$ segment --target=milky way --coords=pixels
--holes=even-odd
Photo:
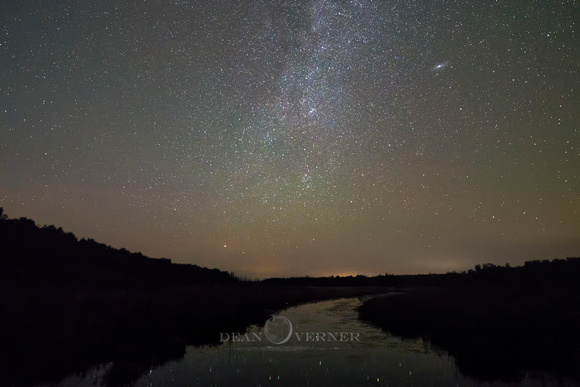
[[[55,224],[77,235],[154,256],[229,270],[246,276],[368,274],[464,270],[482,262],[519,264],[526,260],[580,255],[579,179],[580,61],[577,40],[578,2],[412,1],[277,1],[205,2],[105,1],[87,5],[76,2],[8,2],[1,18],[0,56],[0,203],[11,216],[29,216],[41,224]]]

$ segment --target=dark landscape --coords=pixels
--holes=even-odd
[[[523,379],[525,371],[549,371],[562,380],[567,377],[580,382],[580,285],[580,258],[563,260],[526,262],[524,267],[511,268],[488,265],[461,275],[451,274],[441,276],[407,277],[393,280],[405,285],[399,294],[371,299],[359,308],[360,318],[396,335],[411,338],[421,337],[446,350],[454,357],[461,373],[483,380],[499,379],[516,383]]]
[[[72,373],[82,372],[103,363],[113,363],[103,382],[108,385],[122,385],[135,380],[144,372],[169,360],[183,357],[187,345],[219,345],[219,332],[244,332],[250,324],[263,324],[274,313],[287,307],[311,301],[384,292],[382,288],[334,286],[286,286],[282,284],[240,281],[233,275],[219,270],[171,263],[169,259],[153,259],[122,249],[118,250],[91,240],[78,239],[72,234],[51,226],[38,227],[30,218],[8,219],[3,212],[0,222],[0,317],[0,380],[2,385],[29,385],[41,382],[55,382]]]
[[[107,385],[123,385],[132,382],[151,368],[184,356],[186,346],[219,345],[219,332],[244,332],[250,324],[262,325],[274,313],[300,303],[334,298],[384,293],[394,290],[400,293],[372,298],[359,307],[360,318],[396,335],[425,338],[454,356],[462,373],[483,380],[520,381],[525,370],[543,370],[578,381],[580,308],[580,259],[527,262],[523,267],[484,265],[464,273],[330,277],[275,278],[259,281],[242,281],[231,273],[189,265],[174,264],[168,259],[154,259],[122,249],[118,250],[91,240],[82,239],[53,226],[38,227],[30,218],[10,219],[2,211],[0,223],[0,253],[2,269],[0,273],[0,379],[3,385],[31,385],[43,382],[57,382],[67,375],[84,372],[99,364],[112,364],[101,383]]]

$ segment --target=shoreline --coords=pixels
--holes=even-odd
[[[407,288],[403,293],[389,297],[376,297],[365,302],[359,309],[359,318],[397,336],[408,338],[422,338],[428,340],[434,345],[445,350],[456,359],[457,365],[463,374],[485,381],[498,380],[514,382],[521,381],[526,370],[537,369],[553,373],[563,377],[572,377],[580,383],[580,371],[576,368],[580,361],[580,336],[577,328],[580,324],[580,304],[578,300],[579,288],[545,286],[540,288],[508,286],[459,286],[432,288]]]
[[[287,308],[309,303],[344,298],[360,297],[385,292],[383,287],[315,287],[271,285],[241,282],[232,284],[204,284],[148,291],[130,288],[93,291],[89,289],[51,288],[50,292],[28,289],[28,296],[20,294],[10,302],[10,294],[3,293],[0,300],[7,311],[12,303],[16,312],[3,321],[5,328],[0,334],[3,344],[0,350],[0,379],[10,385],[28,385],[57,382],[68,376],[108,363],[112,363],[105,376],[104,385],[121,385],[131,383],[152,367],[183,357],[188,346],[209,346],[220,345],[220,332],[245,332],[250,325],[263,325],[270,316]]]

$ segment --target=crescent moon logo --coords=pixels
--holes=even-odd
[[[269,341],[273,344],[280,345],[285,343],[291,338],[293,331],[292,325],[289,319],[283,316],[277,316],[268,320],[265,325],[266,336]],[[271,324],[273,324],[273,321],[282,321],[282,323],[288,327],[288,331],[287,335],[283,338],[279,339],[278,337],[271,337],[274,335],[268,334],[271,328]]]

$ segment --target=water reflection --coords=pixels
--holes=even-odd
[[[503,382],[484,383],[463,376],[457,369],[453,358],[422,340],[403,340],[385,333],[378,329],[359,320],[356,308],[362,303],[360,298],[349,298],[301,305],[278,313],[292,323],[292,337],[282,344],[274,344],[265,334],[264,327],[251,326],[247,333],[251,340],[229,341],[218,347],[188,348],[183,360],[170,362],[151,371],[137,381],[136,386],[171,386],[194,385],[220,386],[234,385],[327,386],[448,386],[452,385],[471,386],[505,386]],[[336,332],[357,333],[358,340],[335,340],[331,339],[303,340],[307,332]],[[86,384],[98,378],[98,374],[105,371],[101,367],[83,380],[75,377],[63,381],[62,385],[73,385]],[[528,377],[519,385],[534,386],[557,385],[543,374],[538,380]]]
[[[292,323],[293,333],[292,338],[283,344],[273,344],[265,337],[263,328],[251,327],[248,332],[250,337],[262,337],[262,340],[229,342],[219,348],[205,349],[191,349],[183,360],[154,371],[139,381],[138,385],[169,385],[173,384],[228,385],[234,383],[240,385],[360,385],[413,384],[422,385],[431,384],[433,374],[445,375],[441,385],[448,385],[448,380],[455,380],[457,374],[453,361],[443,354],[434,353],[421,341],[402,341],[358,321],[355,308],[361,303],[355,298],[307,304],[279,313]],[[344,340],[328,338],[316,340],[314,333],[348,333]],[[351,340],[351,333],[357,334],[359,340]],[[306,341],[307,333],[311,333],[310,340]]]

